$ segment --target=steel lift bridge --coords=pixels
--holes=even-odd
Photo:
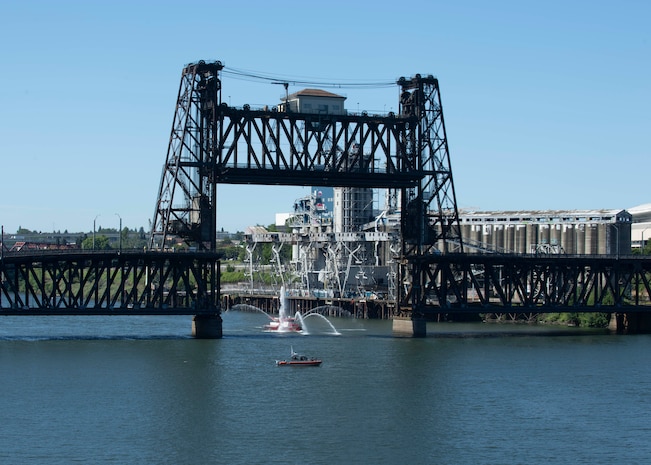
[[[411,329],[401,326],[400,331],[425,336],[425,317],[446,313],[520,313],[589,312],[610,313],[618,330],[651,331],[651,257],[623,255],[618,246],[616,255],[521,255],[464,253],[438,83],[434,77],[417,75],[399,79],[399,112],[386,115],[351,114],[335,115],[291,112],[288,107],[267,109],[233,108],[222,102],[221,63],[199,61],[183,68],[167,155],[160,184],[148,251],[9,252],[0,247],[0,315],[194,314],[193,333],[198,337],[221,337],[219,255],[216,251],[216,194],[219,183],[384,188],[400,203],[400,246],[394,250],[398,264],[395,311],[410,314]],[[169,245],[179,237],[195,248],[197,252],[168,253]],[[393,329],[406,322],[396,317]]]
[[[398,79],[400,95],[398,112],[386,115],[350,114],[336,115],[291,112],[288,107],[259,109],[231,107],[222,100],[221,61],[188,64],[183,70],[169,146],[158,195],[150,241],[151,249],[165,249],[174,237],[182,238],[191,246],[211,251],[216,249],[217,184],[245,184],[384,188],[395,190],[400,201],[402,240],[400,263],[400,281],[414,283],[398,297],[402,305],[411,305],[417,312],[425,274],[423,256],[463,250],[438,80],[432,75]]]
[[[545,256],[464,253],[438,81],[431,75],[399,79],[399,111],[385,115],[351,114],[314,114],[290,111],[289,106],[259,109],[230,107],[222,98],[222,63],[198,61],[183,68],[171,134],[152,225],[150,249],[166,250],[172,241],[179,237],[199,251],[214,252],[216,248],[216,193],[218,184],[244,184],[387,188],[400,205],[400,248],[395,251],[398,264],[395,314],[408,310],[411,327],[405,331],[424,336],[426,316],[457,312],[481,313],[606,312],[618,317],[618,328],[651,329],[651,260],[645,257]]]

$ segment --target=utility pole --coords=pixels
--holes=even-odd
[[[289,112],[288,90],[289,83],[287,82],[272,82],[272,84],[279,85],[283,85],[285,89],[286,93],[285,106],[285,112]]]
[[[119,220],[119,231],[118,229],[119,237],[119,250],[121,253],[122,249],[122,220],[121,216],[117,213],[114,215],[118,216]]]
[[[101,216],[102,215],[98,215],[94,218],[93,223],[93,227],[92,246],[92,250],[95,250],[95,241],[96,225],[96,221],[99,216]]]

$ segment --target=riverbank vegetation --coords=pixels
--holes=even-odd
[[[545,324],[551,324],[567,326],[573,326],[591,328],[604,328],[608,327],[610,320],[610,313],[596,313],[549,313],[540,315],[540,319],[539,322]]]

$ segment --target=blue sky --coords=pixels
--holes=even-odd
[[[287,80],[306,78],[330,82],[364,82],[391,81],[418,73],[436,75],[439,79],[458,207],[487,210],[628,208],[651,201],[646,185],[651,167],[649,136],[651,132],[651,1],[458,1],[416,0],[408,3],[334,0],[329,2],[269,1],[66,1],[7,0],[0,7],[0,223],[8,234],[20,226],[37,231],[91,231],[96,217],[98,226],[117,228],[121,216],[124,226],[147,229],[153,215],[183,65],[199,60],[220,60],[228,67],[284,76]],[[295,199],[309,192],[301,187],[225,186],[219,192],[218,227],[232,232],[250,225],[272,223],[276,212],[289,211]],[[270,84],[223,77],[223,96],[234,105],[276,104],[285,90]],[[398,87],[385,89],[343,91],[349,109],[379,110],[397,108]]]

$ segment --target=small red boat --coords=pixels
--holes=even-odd
[[[288,360],[276,360],[276,366],[320,366],[322,360],[310,357],[305,356],[294,352],[292,347],[291,354],[291,358]]]

